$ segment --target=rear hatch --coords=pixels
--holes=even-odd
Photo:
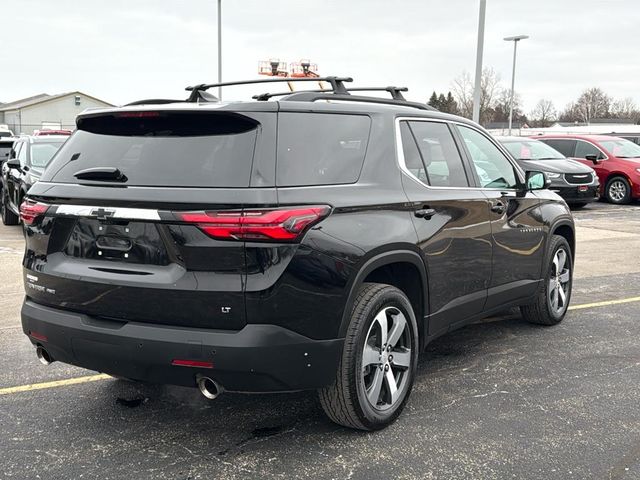
[[[27,247],[24,262],[26,295],[36,302],[105,319],[233,330],[242,328],[246,322],[244,295],[246,276],[245,241],[242,219],[247,211],[267,213],[278,204],[273,180],[275,156],[275,112],[176,111],[172,110],[119,110],[81,116],[78,120],[78,129],[58,152],[21,208],[27,235]]]

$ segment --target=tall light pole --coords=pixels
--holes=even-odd
[[[217,18],[218,26],[217,24],[218,44],[218,83],[222,83],[222,31],[221,33],[222,23],[221,17],[222,11],[222,0],[218,0],[217,5]],[[222,87],[218,87],[218,96],[219,100],[222,100]]]
[[[513,62],[512,77],[510,97],[509,117],[508,126],[508,135],[511,136],[512,132],[513,109],[514,93],[515,79],[516,63],[517,45],[520,40],[528,39],[530,37],[526,35],[516,35],[518,36],[505,37],[504,40],[507,41],[514,41]]]
[[[482,74],[483,52],[486,5],[486,0],[480,0],[478,34],[476,62],[475,81],[473,101],[473,113],[472,117],[474,122],[479,123],[480,119],[481,82]]]

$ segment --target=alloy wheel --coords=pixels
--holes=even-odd
[[[625,197],[627,193],[627,188],[623,181],[619,180],[614,180],[609,186],[608,192],[609,196],[613,201],[618,202],[622,201]]]
[[[549,279],[548,290],[548,298],[550,307],[556,315],[561,313],[568,307],[569,284],[571,276],[570,273],[569,257],[564,249],[560,248],[555,253],[553,258],[551,275]]]
[[[376,315],[368,331],[362,354],[362,373],[361,377],[368,402],[375,410],[387,410],[402,400],[410,377],[411,361],[411,330],[405,316],[397,307],[386,307]]]

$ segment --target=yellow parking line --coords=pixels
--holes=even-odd
[[[93,375],[40,383],[10,387],[0,388],[0,395],[5,395],[43,389],[55,388],[103,380],[113,378],[106,374],[97,374]],[[621,299],[604,301],[570,306],[568,310],[575,310],[600,307],[621,304],[636,302],[640,302],[640,296]]]
[[[591,308],[613,305],[629,303],[636,302],[640,302],[640,296],[636,297],[632,297],[621,299],[604,301],[592,303],[569,306],[568,310],[575,310]]]
[[[105,374],[97,374],[88,376],[78,377],[60,380],[33,384],[10,387],[0,389],[0,395],[4,395],[18,393],[28,391],[52,388],[79,384],[113,378]]]

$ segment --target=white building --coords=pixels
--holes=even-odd
[[[0,124],[5,124],[16,134],[31,134],[36,130],[51,128],[75,129],[75,119],[78,114],[88,108],[109,107],[114,105],[78,91],[54,95],[41,94],[4,104],[0,104]]]

